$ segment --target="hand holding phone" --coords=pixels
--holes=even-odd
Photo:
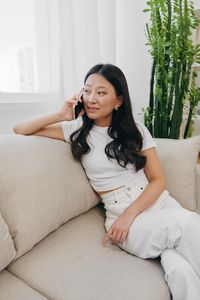
[[[77,103],[74,108],[74,114],[75,118],[77,118],[81,112],[83,109],[84,111],[83,98],[83,89],[82,89],[78,97],[78,99]]]
[[[62,106],[58,111],[59,119],[62,121],[70,121],[84,114],[84,107],[82,101],[82,97],[83,89],[81,89],[80,93],[75,95],[70,99],[69,100],[65,100]]]

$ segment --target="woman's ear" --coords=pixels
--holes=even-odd
[[[123,96],[121,95],[117,97],[117,104],[115,106],[115,110],[118,110],[121,105],[122,105],[123,101]]]

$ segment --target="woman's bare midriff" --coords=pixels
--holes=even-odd
[[[101,192],[97,192],[100,196],[107,193],[111,192],[118,189],[122,187],[121,185],[120,187],[118,187],[114,189],[106,191],[101,191],[103,192],[99,191]]]

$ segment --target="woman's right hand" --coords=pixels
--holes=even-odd
[[[58,112],[59,116],[62,121],[70,121],[74,119],[74,107],[77,105],[78,101],[82,101],[80,97],[81,97],[82,92],[83,88],[80,93],[76,95],[75,95],[69,100],[65,100],[64,103],[61,108],[60,108]]]

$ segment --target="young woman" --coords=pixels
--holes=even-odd
[[[102,242],[105,247],[109,239],[128,252],[141,258],[152,258],[161,257],[161,263],[165,272],[165,278],[171,291],[174,300],[200,300],[200,216],[181,207],[176,200],[172,198],[165,189],[165,180],[156,151],[156,145],[147,128],[141,122],[135,122],[132,114],[130,97],[126,80],[122,71],[116,66],[109,64],[99,64],[90,69],[84,80],[84,87],[80,95],[76,95],[62,106],[59,110],[54,113],[25,120],[14,126],[14,133],[28,135],[32,134],[64,140],[71,143],[71,147],[74,158],[80,161],[84,168],[92,187],[100,196],[106,210],[106,216],[105,227],[107,232]],[[83,109],[78,118],[74,119],[73,112],[78,103],[82,101]]]

